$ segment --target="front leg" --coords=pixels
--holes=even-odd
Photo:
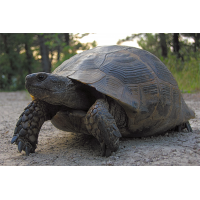
[[[58,109],[58,108],[43,101],[38,100],[34,100],[25,108],[23,113],[21,114],[17,123],[16,126],[13,137],[11,141],[11,144],[15,143],[18,147],[20,153],[23,149],[26,153],[26,155],[29,155],[29,153],[34,153],[37,146],[39,132],[44,122],[51,119],[56,113]]]
[[[86,127],[89,133],[96,137],[100,143],[102,151],[102,156],[110,156],[112,152],[117,150],[119,147],[119,137],[121,137],[121,134],[112,115],[110,114],[108,110],[109,106],[107,102],[103,99],[98,99],[92,106],[87,113],[85,120]]]

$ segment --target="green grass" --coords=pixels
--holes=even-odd
[[[200,59],[198,58],[195,59],[194,57],[190,58],[190,60],[182,62],[181,60],[177,60],[176,57],[172,56],[171,56],[167,59],[161,61],[166,65],[173,75],[178,83],[179,87],[181,91],[187,93],[191,93],[195,92],[200,91]]]

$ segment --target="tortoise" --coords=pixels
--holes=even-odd
[[[23,150],[28,154],[34,153],[38,142],[38,135],[41,127],[45,121],[50,120],[54,126],[61,130],[66,131],[93,135],[100,142],[102,156],[109,156],[119,148],[119,137],[137,137],[150,136],[164,133],[169,130],[180,131],[187,128],[188,132],[193,131],[188,120],[195,117],[195,113],[187,106],[182,96],[177,83],[173,76],[166,66],[155,56],[149,52],[142,49],[126,46],[111,45],[113,46],[99,46],[76,55],[65,61],[51,73],[40,72],[31,74],[26,76],[25,85],[33,100],[24,110],[17,123],[11,143],[17,144],[19,153]]]

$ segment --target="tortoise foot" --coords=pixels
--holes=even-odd
[[[88,132],[96,138],[99,142],[101,146],[101,150],[102,156],[106,156],[107,157],[111,155],[111,153],[116,151],[119,147],[119,139],[121,136],[121,134],[112,115],[109,113],[108,109],[108,105],[106,101],[102,99],[98,99],[91,107],[87,113],[86,117],[85,118],[85,122]]]
[[[193,132],[192,128],[191,127],[189,122],[186,122],[185,125],[188,131],[189,132]]]
[[[31,153],[35,153],[36,145],[32,145],[28,140],[18,136],[19,135],[14,135],[11,141],[11,145],[12,144],[15,142],[18,146],[18,150],[21,154],[22,150],[25,151],[27,156]]]
[[[101,143],[100,146],[101,144],[101,156],[103,156],[104,158],[104,156],[108,157],[111,156],[112,152],[105,143]]]
[[[45,120],[44,112],[40,103],[41,102],[33,101],[26,107],[24,111],[20,116],[18,122],[17,122],[13,137],[11,141],[11,144],[15,143],[18,147],[18,151],[20,152],[25,151],[27,156],[31,153],[34,153],[37,146],[38,139],[38,135],[41,127]]]
[[[173,131],[180,132],[185,129],[187,129],[188,132],[192,132],[193,131],[190,125],[189,121],[185,123],[183,123],[181,124],[176,126],[175,128],[171,129]]]

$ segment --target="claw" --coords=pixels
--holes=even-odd
[[[105,143],[102,143],[101,146],[101,155],[104,156],[106,155],[106,147]]]
[[[100,144],[101,146],[101,155],[104,156],[109,157],[111,154],[112,153],[110,149],[108,149],[106,144],[104,142]]]
[[[189,122],[187,122],[186,125],[188,132],[192,132],[192,129]]]
[[[11,141],[11,145],[12,144],[16,141],[19,136],[20,135],[14,135]]]
[[[111,152],[112,153],[110,149],[106,149],[106,157],[107,157],[111,156]]]
[[[25,151],[27,156],[29,156],[30,152],[30,147],[26,146]]]
[[[18,149],[20,153],[21,153],[21,152],[23,148],[23,142],[21,141],[19,141],[18,145]]]

